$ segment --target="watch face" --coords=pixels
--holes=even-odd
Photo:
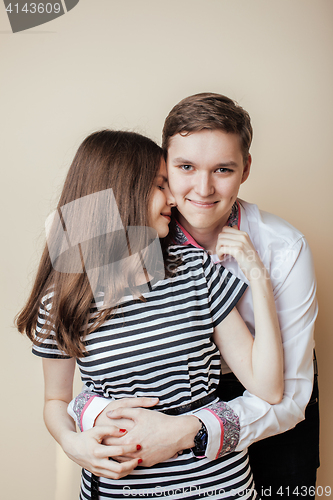
[[[206,432],[203,432],[199,439],[199,443],[198,444],[200,449],[206,450],[207,442],[207,436]]]
[[[207,430],[204,424],[202,422],[202,426],[201,428],[197,434],[194,439],[195,446],[192,450],[195,456],[204,456],[206,451],[208,436]]]

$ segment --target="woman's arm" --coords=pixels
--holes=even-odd
[[[43,365],[45,388],[44,421],[49,431],[70,458],[82,467],[89,470],[96,475],[116,479],[127,475],[141,462],[141,458],[137,457],[124,463],[119,463],[109,458],[133,453],[137,451],[137,445],[117,442],[115,446],[106,446],[101,444],[104,438],[112,436],[118,438],[127,433],[113,425],[105,427],[97,427],[77,435],[74,422],[67,412],[67,407],[72,398],[72,389],[75,364],[75,359],[57,359],[43,358]]]
[[[225,227],[220,234],[216,251],[221,260],[225,255],[230,255],[235,258],[244,274],[250,283],[254,306],[255,328],[255,337],[254,340],[236,308],[215,328],[214,340],[229,367],[235,374],[243,385],[253,394],[265,400],[271,404],[279,403],[282,399],[284,386],[283,381],[283,353],[280,329],[277,316],[271,283],[268,272],[262,263],[247,234],[235,228]]]

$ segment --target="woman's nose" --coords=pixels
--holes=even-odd
[[[168,185],[165,189],[166,198],[168,206],[176,206],[176,201],[170,190],[169,186]]]

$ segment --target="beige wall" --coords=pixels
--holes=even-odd
[[[250,178],[241,189],[241,196],[287,219],[305,233],[313,250],[317,275],[320,312],[316,330],[317,351],[320,365],[322,442],[318,485],[332,485],[333,437],[331,422],[333,410],[331,385],[332,381],[331,289],[332,273],[330,262],[332,243],[332,51],[332,21],[333,7],[330,0],[138,0],[82,0],[71,12],[50,23],[22,33],[12,34],[2,3],[0,7],[1,117],[2,212],[3,242],[1,247],[2,319],[2,399],[5,409],[1,413],[1,462],[2,486],[1,497],[7,500],[71,500],[77,497],[79,472],[56,446],[44,427],[42,419],[43,386],[40,360],[31,355],[29,342],[13,330],[12,320],[27,296],[43,240],[43,223],[56,201],[63,178],[77,146],[88,133],[102,127],[135,129],[159,141],[164,117],[173,105],[186,95],[207,90],[224,93],[240,102],[251,113],[255,132],[253,148],[253,166]]]

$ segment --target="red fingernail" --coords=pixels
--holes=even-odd
[[[138,451],[141,450],[141,445],[138,444],[136,447]]]
[[[138,464],[142,463],[142,461],[144,460],[140,459],[138,460]]]
[[[126,432],[126,429],[119,429],[120,432]]]

